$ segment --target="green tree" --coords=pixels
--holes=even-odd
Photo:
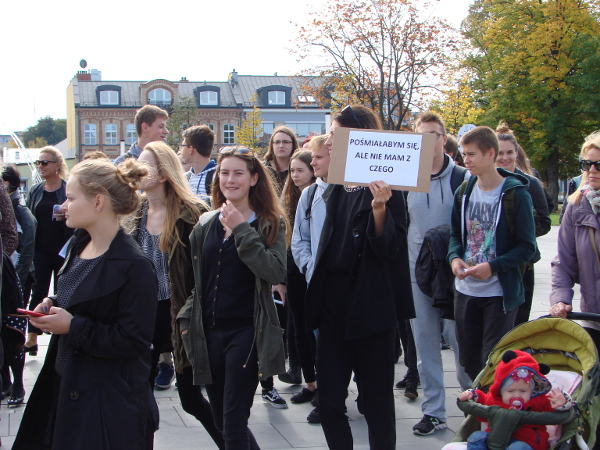
[[[240,127],[236,127],[236,132],[237,142],[241,145],[251,148],[257,151],[259,150],[259,144],[263,134],[263,127],[262,123],[261,110],[254,103],[252,110],[246,113],[244,118]],[[254,94],[251,99],[253,103],[257,102],[256,94]]]
[[[197,114],[197,107],[194,99],[189,97],[180,97],[178,102],[174,104],[168,120],[169,135],[167,137],[166,141],[172,148],[177,149],[181,143],[183,131],[187,128],[198,123]]]
[[[417,108],[425,92],[432,89],[443,65],[456,48],[457,38],[449,25],[442,19],[429,16],[429,3],[412,0],[337,0],[313,13],[307,26],[298,26],[298,37],[295,41],[301,44],[300,58],[306,59],[316,67],[309,73],[322,76],[328,81],[314,94],[318,99],[331,98],[332,108],[336,109],[350,103],[359,103],[374,109],[386,129],[398,130],[404,128],[407,119],[412,118],[412,110]]]
[[[48,115],[38,120],[37,124],[27,128],[22,139],[22,142],[29,146],[36,145],[36,138],[42,138],[47,144],[45,145],[55,145],[66,138],[66,119],[54,119]]]
[[[600,42],[599,1],[595,0],[586,1],[564,0],[517,0],[508,2],[504,0],[476,0],[463,24],[463,32],[474,48],[465,64],[474,72],[472,87],[485,110],[483,123],[494,127],[500,121],[506,121],[515,131],[518,138],[547,183],[551,196],[556,200],[558,192],[558,179],[578,172],[576,160],[583,137],[600,126]]]

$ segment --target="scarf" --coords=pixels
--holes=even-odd
[[[592,189],[588,184],[581,189],[585,192],[585,195],[591,206],[594,214],[598,214],[600,211],[600,190],[596,190]]]

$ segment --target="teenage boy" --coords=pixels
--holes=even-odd
[[[117,165],[129,158],[137,159],[146,145],[151,142],[158,141],[164,141],[169,133],[166,124],[168,118],[168,114],[165,110],[153,105],[146,105],[139,109],[136,113],[134,121],[138,137],[138,140],[132,144],[129,151],[118,157],[113,164]]]
[[[316,180],[314,184],[303,190],[298,203],[291,244],[291,249],[294,260],[300,271],[305,275],[307,284],[311,281],[314,270],[314,265],[321,234],[326,214],[326,202],[329,195],[327,179],[330,160],[330,154],[331,148],[325,145],[330,135],[323,135],[312,138],[309,145],[312,155],[311,165],[313,169]],[[312,404],[316,406],[307,417],[308,423],[321,423],[318,405],[318,399],[314,398]],[[307,389],[313,388],[317,392],[313,382]]]
[[[210,158],[213,148],[215,136],[212,130],[207,125],[198,125],[187,128],[183,133],[181,147],[181,154],[183,162],[191,165],[190,171],[186,173],[192,192],[198,197],[205,201],[210,202],[212,180],[216,169],[216,162]]]
[[[465,188],[461,187],[454,199],[448,257],[455,278],[455,312],[457,340],[460,351],[460,363],[473,380],[484,366],[490,351],[500,338],[513,327],[518,306],[524,302],[524,291],[520,266],[526,264],[533,256],[536,249],[535,228],[531,198],[527,190],[528,180],[519,174],[509,172],[494,165],[500,147],[495,133],[490,127],[476,127],[464,135],[461,140],[466,167],[472,176]]]
[[[416,283],[415,268],[425,234],[431,229],[443,225],[450,225],[455,190],[460,183],[469,177],[466,169],[456,166],[451,157],[443,152],[447,137],[444,120],[438,115],[428,111],[417,118],[414,130],[419,133],[427,133],[435,136],[429,193],[409,192],[407,198],[407,205],[409,218],[408,241],[411,281],[416,317],[410,321],[416,347],[418,372],[423,388],[423,400],[421,407],[423,414],[422,420],[412,427],[415,435],[429,435],[440,429],[446,428],[447,417],[446,413],[443,368],[440,343],[443,337],[455,352],[457,378],[462,389],[470,388],[471,382],[459,362],[459,347],[456,341],[455,324],[452,315],[447,315],[444,310],[433,306],[433,299],[422,292]],[[416,387],[416,381],[413,386],[407,381],[407,389]]]

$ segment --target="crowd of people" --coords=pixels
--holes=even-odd
[[[333,117],[329,134],[298,141],[294,131],[283,126],[273,130],[264,159],[248,147],[223,147],[213,161],[214,133],[204,124],[185,129],[178,154],[166,144],[168,113],[150,104],[136,113],[137,142],[114,163],[97,151],[68,171],[60,151],[46,146],[35,163],[43,181],[30,188],[25,205],[20,199],[18,169],[7,164],[1,173],[7,190],[0,190],[1,234],[5,257],[2,304],[4,309],[2,389],[10,408],[24,403],[23,372],[26,354],[37,355],[39,334],[52,333],[45,361],[27,404],[13,448],[151,448],[159,420],[152,389],[168,389],[175,378],[182,408],[200,422],[219,449],[260,448],[247,423],[259,382],[264,402],[280,410],[289,407],[275,387],[274,379],[304,387],[290,398],[291,403],[314,403],[307,422],[321,423],[329,449],[353,449],[353,438],[346,414],[348,388],[353,376],[358,388],[358,409],[366,418],[370,448],[397,449],[393,372],[401,340],[408,373],[397,385],[410,400],[418,398],[417,385],[422,384],[422,419],[412,427],[415,435],[426,436],[446,427],[447,420],[441,349],[446,345],[454,351],[457,380],[463,390],[470,388],[496,342],[513,327],[529,320],[535,282],[534,265],[540,258],[535,239],[549,232],[553,206],[511,129],[502,123],[497,130],[476,126],[458,141],[447,133],[443,118],[430,111],[418,116],[413,131],[435,136],[429,192],[402,192],[377,179],[366,185],[328,185],[331,150],[339,128],[382,130],[376,113],[360,105],[347,106]],[[581,186],[569,197],[558,239],[558,254],[552,265],[551,315],[565,317],[572,309],[574,283],[581,284],[583,312],[600,312],[600,236],[600,133],[587,137],[580,154]],[[7,284],[13,271],[29,314],[7,314]],[[585,323],[596,345],[600,345],[600,325]],[[444,266],[432,271],[426,255],[429,249]]]

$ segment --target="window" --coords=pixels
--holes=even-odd
[[[96,145],[96,125],[94,124],[85,124],[84,129],[84,145]]]
[[[263,122],[262,127],[263,125],[263,133],[270,136],[273,132],[274,128],[274,123],[270,122]]]
[[[294,123],[286,122],[286,126],[294,130],[299,138],[303,137],[307,137],[310,133],[314,133],[318,135],[325,134],[325,125],[322,123]]]
[[[230,144],[230,145],[235,143],[235,126],[232,124],[225,124],[223,127],[223,143],[226,144]]]
[[[298,101],[301,103],[315,103],[316,101],[315,97],[311,95],[302,95],[298,96]]]
[[[271,105],[285,105],[285,92],[283,91],[269,91],[268,94],[268,104]]]
[[[218,105],[218,93],[214,91],[203,91],[199,93],[200,103],[200,105]]]
[[[115,124],[106,124],[105,127],[105,144],[108,145],[116,145],[117,143],[117,125]]]
[[[150,104],[158,106],[162,108],[170,107],[172,102],[171,92],[161,88],[157,88],[149,92],[149,102]]]
[[[134,144],[137,139],[137,134],[135,126],[135,124],[127,124],[126,129],[126,138],[125,143],[130,146]]]
[[[119,92],[117,91],[103,90],[105,91],[100,91],[100,105],[119,105]]]
[[[211,130],[212,131],[214,132],[214,125],[215,124],[209,123],[205,125],[208,126]]]

